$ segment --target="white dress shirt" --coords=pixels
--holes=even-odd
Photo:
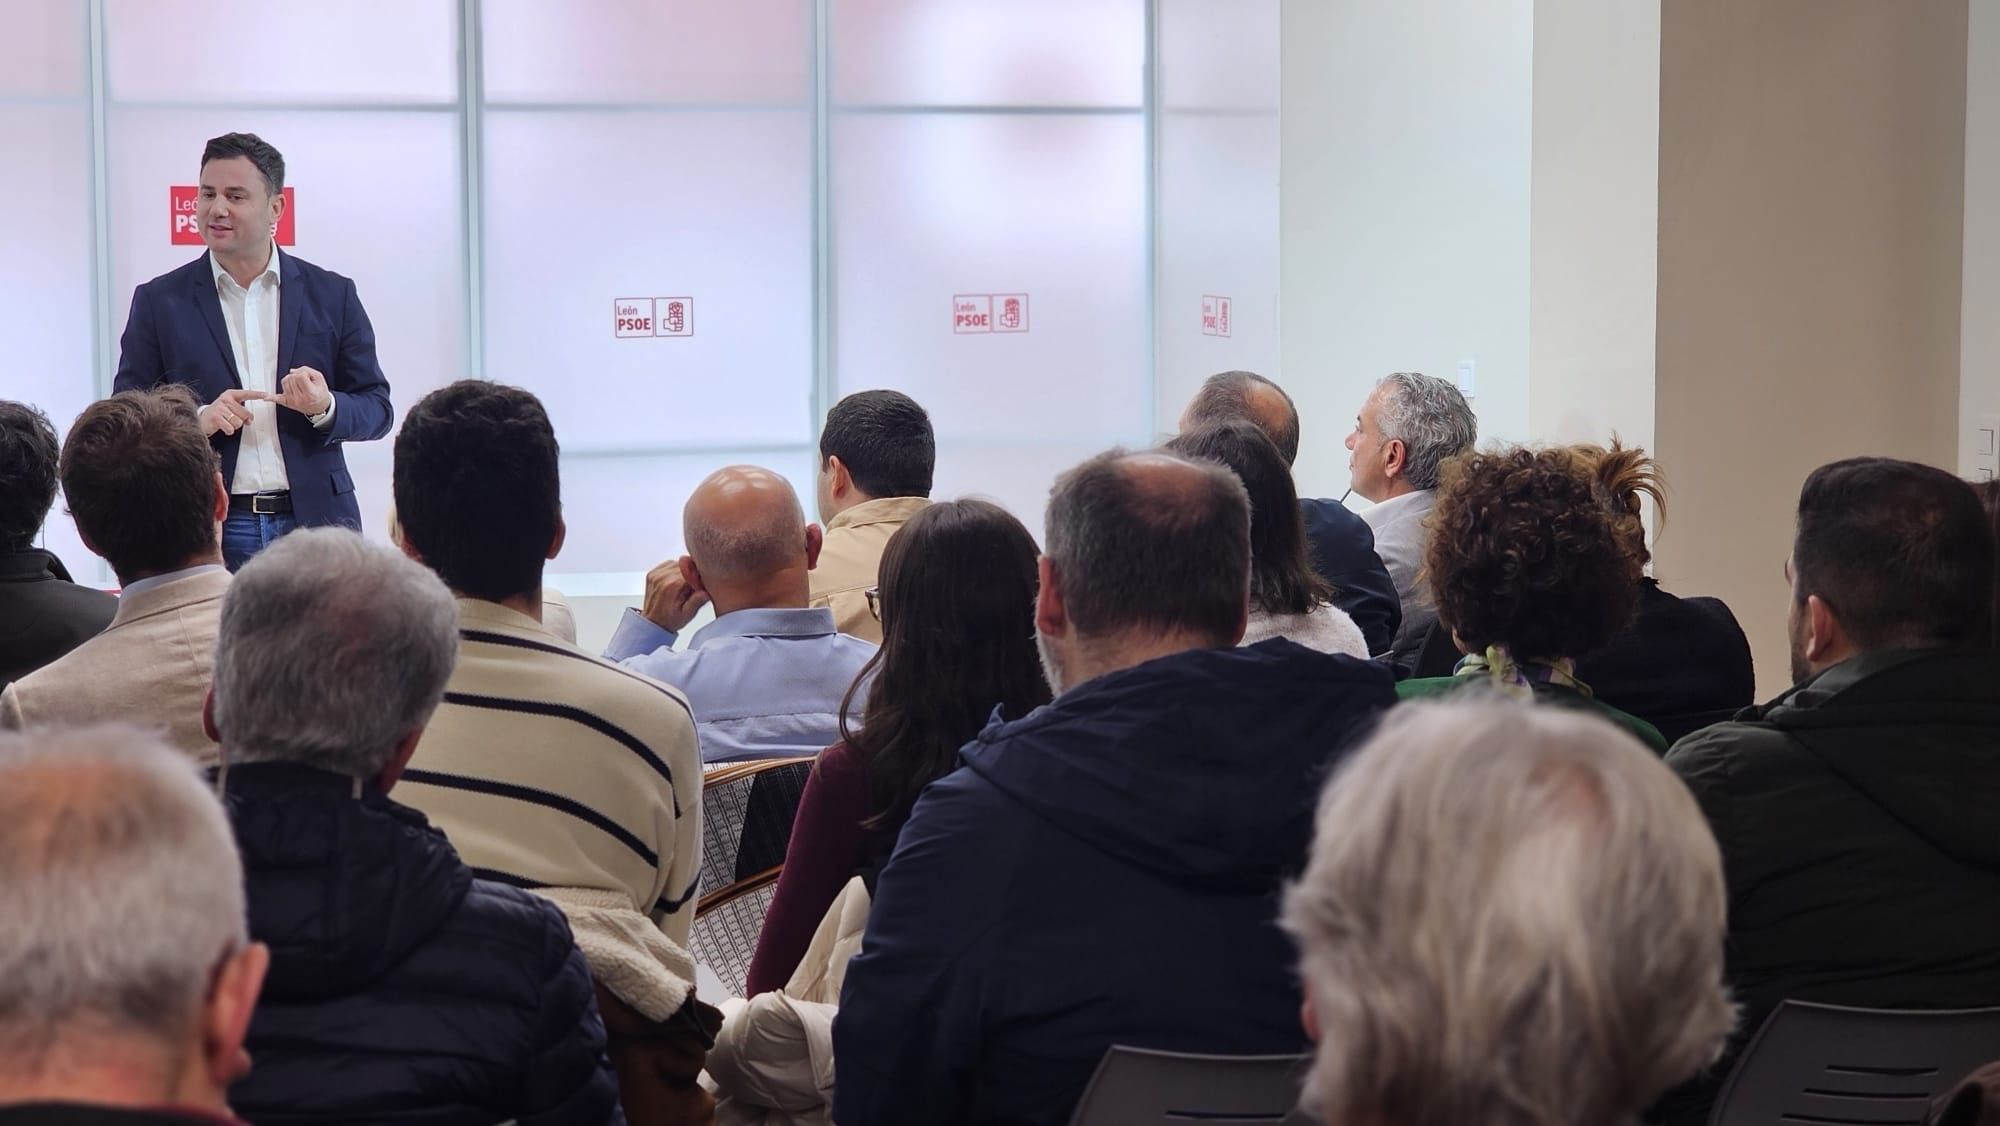
[[[241,285],[210,255],[220,303],[240,381],[245,390],[278,394],[281,380],[276,370],[280,331],[281,259],[274,240],[266,268],[246,287]],[[245,494],[288,490],[289,484],[278,433],[277,411],[286,409],[271,401],[246,402],[253,420],[240,431],[240,444],[230,493]],[[316,429],[325,430],[333,421],[334,409],[330,402],[327,411],[310,419]]]

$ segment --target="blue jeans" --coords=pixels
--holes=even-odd
[[[230,572],[236,572],[261,550],[297,527],[292,514],[261,514],[232,512],[226,518],[222,532],[222,547],[225,564]]]

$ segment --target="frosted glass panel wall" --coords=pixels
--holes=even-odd
[[[12,188],[20,196],[0,269],[0,331],[11,355],[0,370],[0,397],[31,403],[49,415],[60,437],[77,411],[94,398],[92,311],[92,197],[86,73],[87,14],[83,0],[25,0],[9,9],[8,35],[0,38],[0,151],[9,154]],[[44,529],[43,542],[87,581],[97,577],[92,557],[83,550],[59,499]]]
[[[1158,213],[1157,377],[1159,386],[1157,426],[1170,430],[1198,384],[1214,372],[1247,368],[1276,378],[1278,355],[1279,0],[1238,0],[1224,5],[1201,0],[1159,0]],[[1324,426],[1304,439],[1338,441],[1345,436]]]
[[[837,395],[874,386],[903,388],[930,408],[941,436],[938,493],[993,495],[1036,526],[1054,474],[1108,445],[1150,443],[1200,376],[1222,366],[1272,367],[1275,340],[1276,0],[572,0],[362,0],[314,7],[255,0],[8,0],[9,34],[0,44],[0,146],[33,161],[31,208],[0,268],[0,284],[33,299],[0,305],[0,329],[22,360],[0,375],[0,395],[41,403],[60,429],[109,384],[134,286],[204,253],[174,233],[171,189],[197,184],[202,143],[225,131],[257,131],[286,154],[297,254],[353,278],[374,323],[399,418],[426,391],[470,374],[527,386],[547,402],[563,446],[568,548],[552,570],[582,589],[637,588],[637,574],[680,549],[679,506],[702,474],[733,461],[771,465],[811,496],[820,416]],[[391,441],[348,447],[365,523],[379,536],[390,497]],[[45,536],[81,574],[108,580],[58,511]],[[1202,333],[1211,294],[1232,299],[1228,335]]]
[[[836,314],[834,372],[839,393],[880,386],[906,390],[929,408],[940,438],[939,496],[975,491],[1000,498],[1037,529],[1048,485],[1059,470],[1108,445],[1146,441],[1150,428],[1145,86],[1146,10],[1142,0],[997,4],[927,0],[832,0],[831,210]]]

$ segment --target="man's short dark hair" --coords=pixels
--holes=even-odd
[[[819,443],[822,465],[829,456],[838,456],[849,472],[857,489],[871,497],[928,497],[932,489],[936,452],[934,432],[926,410],[908,396],[892,390],[868,390],[845,396],[828,413]]]
[[[455,592],[496,602],[534,592],[541,587],[543,566],[560,520],[559,446],[541,401],[524,389],[478,380],[461,380],[426,395],[408,412],[394,446],[393,494],[404,538]]]
[[[1234,644],[1246,613],[1250,562],[1250,504],[1242,483],[1227,469],[1212,462],[1191,461],[1166,453],[1133,454],[1116,448],[1082,463],[1056,479],[1047,512],[1046,553],[1059,575],[1066,614],[1084,636],[1107,636],[1129,631],[1195,634],[1215,646]]]
[[[1817,595],[1828,605],[1854,643],[1864,650],[1986,644],[1994,586],[1995,538],[1977,495],[1967,482],[1934,467],[1885,458],[1857,458],[1831,463],[1812,472],[1801,490],[1792,561],[1797,598]]]
[[[185,386],[172,384],[148,390],[122,392],[86,407],[73,424],[60,450],[60,477],[67,504],[79,531],[125,583],[134,576],[178,570],[218,548],[215,512],[218,459],[198,420],[199,403]]]
[[[32,405],[0,399],[0,550],[23,550],[31,544],[53,504],[57,488],[58,446],[56,435],[47,416]]]
[[[251,161],[265,180],[270,194],[275,197],[282,191],[285,181],[285,162],[278,150],[255,134],[247,133],[229,133],[211,139],[206,143],[201,160],[202,168],[212,161],[242,157]]]
[[[1295,464],[1300,444],[1300,420],[1295,404],[1283,388],[1267,378],[1250,371],[1232,370],[1210,376],[1196,393],[1183,416],[1190,428],[1199,425],[1237,421],[1249,422],[1265,432],[1278,449],[1288,466]],[[1262,407],[1252,400],[1261,388],[1276,393],[1284,408],[1276,417],[1268,407]]]

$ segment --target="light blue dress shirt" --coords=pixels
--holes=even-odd
[[[633,670],[679,688],[687,696],[696,718],[704,763],[814,754],[840,740],[838,714],[842,699],[877,646],[837,632],[830,608],[741,610],[722,615],[695,634],[685,652],[671,649],[678,637],[628,608],[603,655]],[[861,694],[857,694],[850,725],[858,725]]]

